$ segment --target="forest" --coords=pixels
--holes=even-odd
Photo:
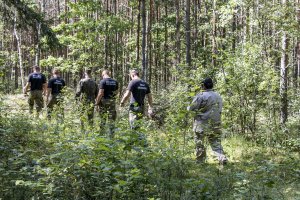
[[[65,0],[0,0],[0,200],[55,199],[106,199],[110,200],[125,199],[165,200],[232,199],[300,199],[300,25],[300,0]],[[208,155],[206,163],[200,165],[196,163],[193,123],[193,115],[187,109],[195,95],[202,92],[201,81],[210,76],[214,82],[214,90],[220,94],[223,100],[222,123],[222,144],[228,159],[228,165],[220,165],[213,155],[208,140],[204,140]],[[118,81],[116,132],[113,138],[98,133],[105,127],[99,126],[99,114],[95,110],[94,125],[82,131],[80,106],[74,96],[79,82],[87,68],[92,70],[93,79],[98,83],[101,79],[101,72],[105,69],[111,71],[111,76]],[[63,91],[63,102],[53,111],[51,121],[47,117],[47,107],[37,116],[29,113],[28,98],[22,91],[34,65],[40,66],[48,81],[52,77],[53,68],[59,69],[66,85]],[[149,83],[153,97],[153,110],[155,117],[144,116],[140,121],[140,130],[131,130],[128,121],[128,106],[120,107],[120,102],[130,80],[128,74],[131,69],[139,69],[142,79]],[[57,117],[61,107],[64,111],[63,117]]]

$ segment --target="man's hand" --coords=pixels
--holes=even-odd
[[[148,109],[148,114],[151,115],[153,114],[153,110],[150,106]]]
[[[155,114],[151,106],[150,108],[149,106],[148,111],[148,115],[150,118],[154,117]]]
[[[26,85],[23,89],[23,94],[26,94],[27,93],[27,89]]]

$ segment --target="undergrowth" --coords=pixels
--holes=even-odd
[[[50,121],[46,120],[45,113],[38,118],[28,115],[27,111],[11,112],[6,105],[2,105],[0,135],[0,199],[163,199],[182,199],[186,200],[199,199],[300,199],[300,170],[299,153],[292,149],[270,146],[251,140],[246,140],[243,136],[235,134],[224,138],[223,142],[224,148],[229,158],[229,165],[219,166],[210,154],[207,165],[199,165],[195,163],[193,135],[191,131],[189,122],[181,122],[184,118],[184,114],[178,114],[177,119],[170,117],[170,113],[166,114],[166,121],[163,126],[155,121],[144,119],[142,123],[142,128],[138,131],[129,130],[126,111],[120,111],[115,137],[111,139],[106,135],[101,135],[97,122],[97,115],[93,127],[80,128],[79,113],[74,109],[65,109],[64,120],[54,118]],[[68,101],[64,102],[67,108],[76,108],[75,102]]]

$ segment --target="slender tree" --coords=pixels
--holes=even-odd
[[[281,46],[281,55],[280,74],[280,89],[281,103],[280,116],[280,120],[281,124],[285,124],[287,120],[288,114],[288,95],[287,91],[288,87],[288,57],[287,53],[288,45],[288,41],[287,34],[285,30],[284,29],[282,33]],[[287,0],[282,0],[282,6],[285,7],[287,3]]]
[[[191,67],[191,31],[190,14],[191,2],[190,0],[186,0],[185,11],[186,12],[185,19],[185,23],[186,39],[186,63],[189,68]]]

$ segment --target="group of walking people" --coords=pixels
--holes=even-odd
[[[194,119],[193,130],[195,134],[196,152],[196,158],[198,163],[205,163],[206,157],[206,149],[204,145],[204,138],[206,137],[213,151],[217,157],[220,164],[227,164],[227,158],[224,153],[221,143],[221,123],[222,99],[220,95],[212,89],[214,85],[211,78],[207,78],[201,82],[203,91],[197,94],[193,99],[187,110],[193,113]],[[92,70],[87,69],[84,74],[84,78],[80,80],[76,92],[76,99],[80,102],[82,110],[81,120],[86,117],[90,125],[93,124],[95,105],[100,115],[100,130],[104,132],[107,119],[109,122],[109,135],[113,137],[115,128],[114,123],[116,119],[116,100],[117,92],[119,88],[118,83],[115,79],[111,78],[109,70],[103,70],[101,74],[102,78],[98,85],[92,77]],[[33,112],[34,102],[38,113],[42,110],[44,104],[43,95],[46,95],[46,101],[48,118],[51,118],[51,113],[55,105],[58,105],[61,99],[62,91],[65,86],[65,81],[61,78],[59,69],[53,69],[53,76],[47,83],[45,75],[42,74],[39,66],[33,66],[33,72],[29,75],[27,84],[23,89],[24,94],[31,90],[28,98],[29,108],[29,113]],[[150,87],[147,82],[140,78],[138,70],[134,69],[129,71],[129,75],[131,79],[126,90],[120,102],[122,108],[130,97],[129,110],[129,122],[131,129],[138,129],[138,120],[142,118],[145,106],[144,102],[146,97],[148,101],[148,114],[153,115],[153,102]]]

